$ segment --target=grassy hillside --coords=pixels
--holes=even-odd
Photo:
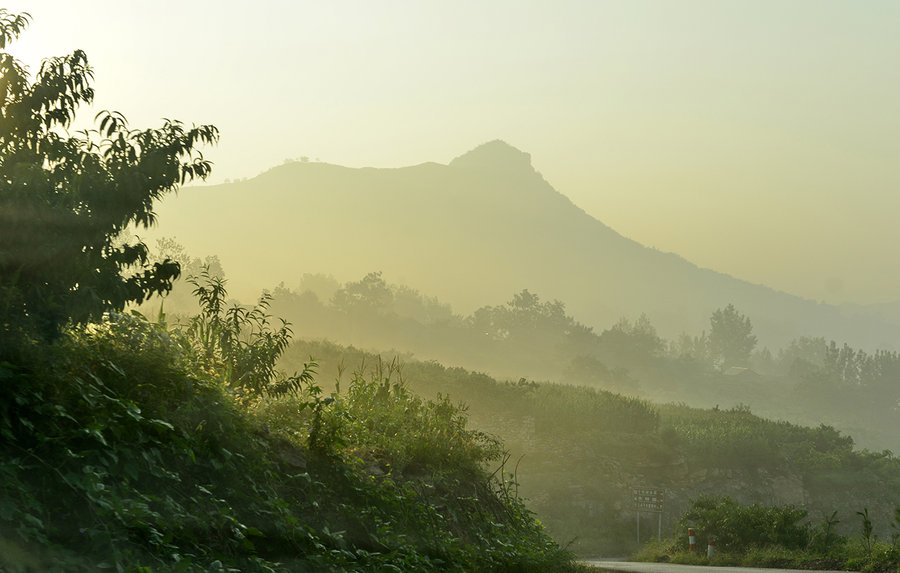
[[[728,495],[743,503],[796,504],[807,509],[813,520],[837,510],[844,522],[839,528],[852,528],[849,518],[867,506],[882,537],[889,537],[894,508],[900,506],[900,461],[889,452],[878,453],[855,449],[852,439],[829,426],[809,427],[763,419],[745,407],[701,409],[675,404],[659,405],[593,388],[528,381],[504,382],[474,371],[406,358],[400,372],[409,388],[425,396],[448,395],[465,403],[473,427],[504,440],[520,492],[554,537],[583,555],[621,555],[634,548],[635,518],[631,508],[631,488],[640,485],[667,489],[664,533],[675,527],[679,515],[690,506],[690,500],[703,494]],[[319,362],[322,382],[339,379],[351,371],[391,359],[393,353],[379,355],[322,341],[296,341],[284,356],[290,365],[314,355]],[[656,518],[647,515],[642,525],[645,537],[656,533]]]
[[[103,322],[67,332],[54,344],[28,343],[5,349],[0,374],[0,569],[6,571],[454,571],[564,571],[572,568],[569,555],[552,542],[516,495],[515,487],[500,469],[502,447],[498,441],[468,426],[465,414],[446,400],[419,399],[385,371],[353,379],[343,394],[325,398],[308,368],[295,377],[263,372],[278,332],[265,326],[249,334],[246,322],[216,325],[210,314],[183,331],[132,316],[113,315]],[[221,334],[238,323],[240,345],[229,348]]]

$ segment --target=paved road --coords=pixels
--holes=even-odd
[[[735,567],[696,566],[664,563],[645,563],[618,561],[592,560],[586,560],[582,563],[606,570],[627,573],[795,573],[799,570]],[[845,572],[827,572],[831,573],[847,573]],[[810,573],[808,570],[801,573]]]

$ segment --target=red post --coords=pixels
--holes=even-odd
[[[696,549],[696,542],[695,533],[693,528],[688,528],[689,542],[689,549],[690,553],[694,553]]]
[[[715,552],[715,545],[714,541],[709,541],[708,544],[707,556],[708,558],[712,558]]]

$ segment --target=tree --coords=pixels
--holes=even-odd
[[[167,293],[180,270],[176,261],[149,262],[147,246],[139,240],[122,243],[117,236],[133,224],[148,227],[154,223],[153,202],[188,181],[207,178],[212,166],[195,148],[198,144],[212,144],[218,140],[218,130],[209,124],[187,128],[179,121],[166,120],[160,129],[130,130],[122,113],[104,111],[95,116],[99,128],[69,133],[78,106],[93,101],[92,72],[84,52],[78,50],[67,56],[45,59],[33,80],[23,65],[3,50],[25,30],[31,18],[28,14],[14,15],[0,8],[0,333],[53,339],[67,322],[85,323],[109,311],[120,311],[129,303],[139,303],[153,294]]]
[[[752,333],[752,325],[750,319],[737,311],[731,303],[723,309],[716,310],[710,318],[711,328],[709,336],[710,353],[715,363],[722,368],[733,366],[747,366],[751,354],[757,343],[757,338]]]
[[[708,334],[704,331],[698,336],[692,336],[684,332],[680,334],[677,340],[670,345],[670,353],[679,360],[684,363],[692,363],[697,365],[713,363],[710,354]]]
[[[665,343],[658,335],[656,330],[646,315],[642,314],[636,321],[632,322],[624,317],[609,329],[603,332],[599,337],[599,341],[602,354],[611,363],[631,367],[651,364],[662,355],[665,348]]]
[[[795,339],[786,347],[779,350],[777,359],[782,373],[786,373],[796,378],[801,378],[822,368],[825,364],[828,345],[824,337],[801,337]]]
[[[477,309],[470,319],[470,324],[478,331],[486,334],[496,340],[503,340],[552,347],[564,343],[580,344],[584,341],[594,342],[595,336],[591,328],[579,323],[566,313],[565,304],[558,300],[541,302],[539,297],[526,289],[514,295],[512,299],[503,306],[488,306]]]
[[[382,271],[369,273],[359,281],[348,283],[334,294],[332,302],[335,307],[347,313],[361,312],[378,313],[384,313],[388,311],[393,301],[393,294],[390,288],[382,277]]]

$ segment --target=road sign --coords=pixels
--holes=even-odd
[[[650,512],[663,513],[664,490],[655,488],[633,488],[632,492],[633,494],[634,510],[641,512]]]
[[[637,537],[638,544],[640,541],[640,516],[641,512],[658,513],[658,538],[661,542],[662,519],[664,496],[664,490],[657,488],[636,487],[632,489],[634,507],[636,515]]]

